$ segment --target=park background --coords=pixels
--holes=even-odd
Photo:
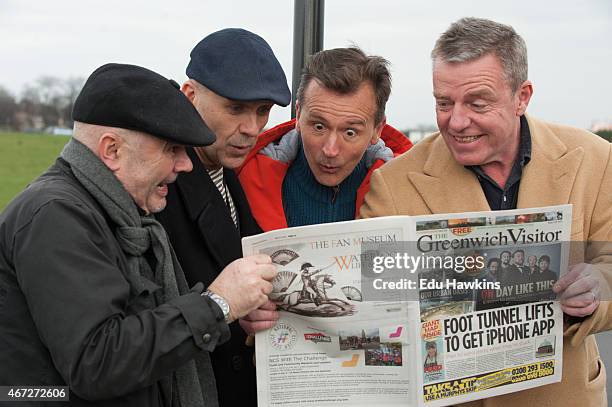
[[[37,1],[33,0],[0,0],[0,110],[0,131],[65,134],[64,128],[69,128],[71,106],[85,78],[97,67],[108,62],[130,63],[144,66],[180,82],[186,79],[184,72],[192,47],[209,33],[227,27],[242,27],[259,34],[270,43],[285,71],[290,87],[292,82],[293,22],[294,0],[264,0],[256,2],[245,0],[182,0],[170,3],[159,0],[115,0],[78,2],[74,0]],[[609,101],[612,90],[610,70],[612,63],[612,1],[608,0],[554,0],[499,2],[480,0],[461,2],[445,0],[426,2],[411,0],[327,0],[324,4],[324,48],[358,45],[368,53],[380,55],[390,60],[393,79],[393,89],[387,108],[388,123],[405,132],[415,141],[436,129],[432,92],[430,52],[437,37],[454,21],[464,16],[486,17],[512,25],[526,40],[529,53],[529,76],[534,84],[534,95],[527,112],[543,119],[590,129],[612,139],[612,112]],[[67,139],[0,133],[0,210],[20,190],[51,163]],[[275,106],[272,111],[268,125],[273,126],[290,118],[290,109]]]

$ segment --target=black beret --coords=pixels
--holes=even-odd
[[[243,29],[229,28],[208,35],[195,46],[190,55],[191,59],[186,69],[186,73],[188,77],[197,81],[220,96],[234,100],[244,101],[269,100],[281,106],[287,106],[291,101],[291,93],[287,85],[287,79],[281,66],[267,42],[258,35]]]
[[[207,126],[193,105],[180,90],[177,83],[143,67],[113,63],[101,66],[90,75],[75,102],[72,113],[73,120],[86,123],[134,130],[146,133],[171,142],[184,145],[201,146],[212,144],[215,140],[214,134]]]

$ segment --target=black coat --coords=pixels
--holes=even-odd
[[[233,200],[239,220],[240,232],[234,225],[228,207],[212,181],[194,150],[189,148],[187,152],[193,163],[193,172],[180,174],[175,184],[170,184],[166,209],[155,216],[165,228],[190,286],[201,281],[206,287],[216,278],[226,265],[242,256],[241,237],[252,235],[261,232],[252,216],[248,203],[235,173],[229,169],[224,169],[225,181]],[[256,406],[256,382],[253,361],[254,348],[245,346],[246,335],[237,322],[230,324],[231,334],[230,341],[216,348],[211,356],[217,387],[220,406]]]
[[[15,403],[15,405],[130,406],[170,406],[170,394],[162,394],[158,379],[169,375],[186,361],[215,348],[217,342],[227,340],[229,333],[216,305],[200,295],[202,287],[154,308],[148,306],[154,283],[143,279],[149,288],[136,293],[127,278],[127,260],[114,234],[115,226],[104,211],[76,179],[67,163],[61,159],[14,200],[0,216],[0,385],[66,385],[70,386],[70,403]],[[206,405],[213,405],[207,398],[215,395],[204,394]],[[202,339],[208,333],[209,340]]]

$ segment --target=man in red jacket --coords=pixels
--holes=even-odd
[[[409,149],[412,144],[403,134],[386,124],[385,107],[391,88],[390,75],[387,60],[377,56],[367,56],[358,47],[324,50],[312,56],[305,69],[297,95],[297,119],[279,125],[262,134],[239,172],[239,177],[257,223],[265,231],[287,227],[350,220],[354,219],[369,187],[370,173],[387,161]]]
[[[256,221],[264,231],[296,226],[350,220],[355,218],[369,188],[370,176],[374,170],[412,146],[410,140],[399,131],[386,124],[385,106],[391,91],[391,83],[387,60],[377,56],[368,56],[358,47],[325,50],[313,55],[305,68],[297,95],[297,119],[279,125],[262,134],[239,172],[239,178]],[[272,327],[278,317],[274,303],[270,302],[239,322],[247,334]]]

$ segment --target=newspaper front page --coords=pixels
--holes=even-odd
[[[571,216],[571,205],[522,210],[411,217],[387,217],[279,230],[243,239],[243,254],[267,253],[279,269],[270,298],[277,303],[281,316],[275,328],[256,334],[258,404],[262,406],[445,406],[560,381],[562,360],[562,313],[550,288],[561,272],[567,269]]]
[[[442,406],[521,390],[562,380],[563,314],[551,288],[559,276],[559,271],[568,269],[571,207],[567,205],[558,207],[444,216],[415,217],[415,236],[417,252],[429,263],[418,269],[422,285],[419,294],[421,328],[420,343],[421,371],[420,393],[426,406]],[[443,262],[454,263],[449,265],[440,267]]]

